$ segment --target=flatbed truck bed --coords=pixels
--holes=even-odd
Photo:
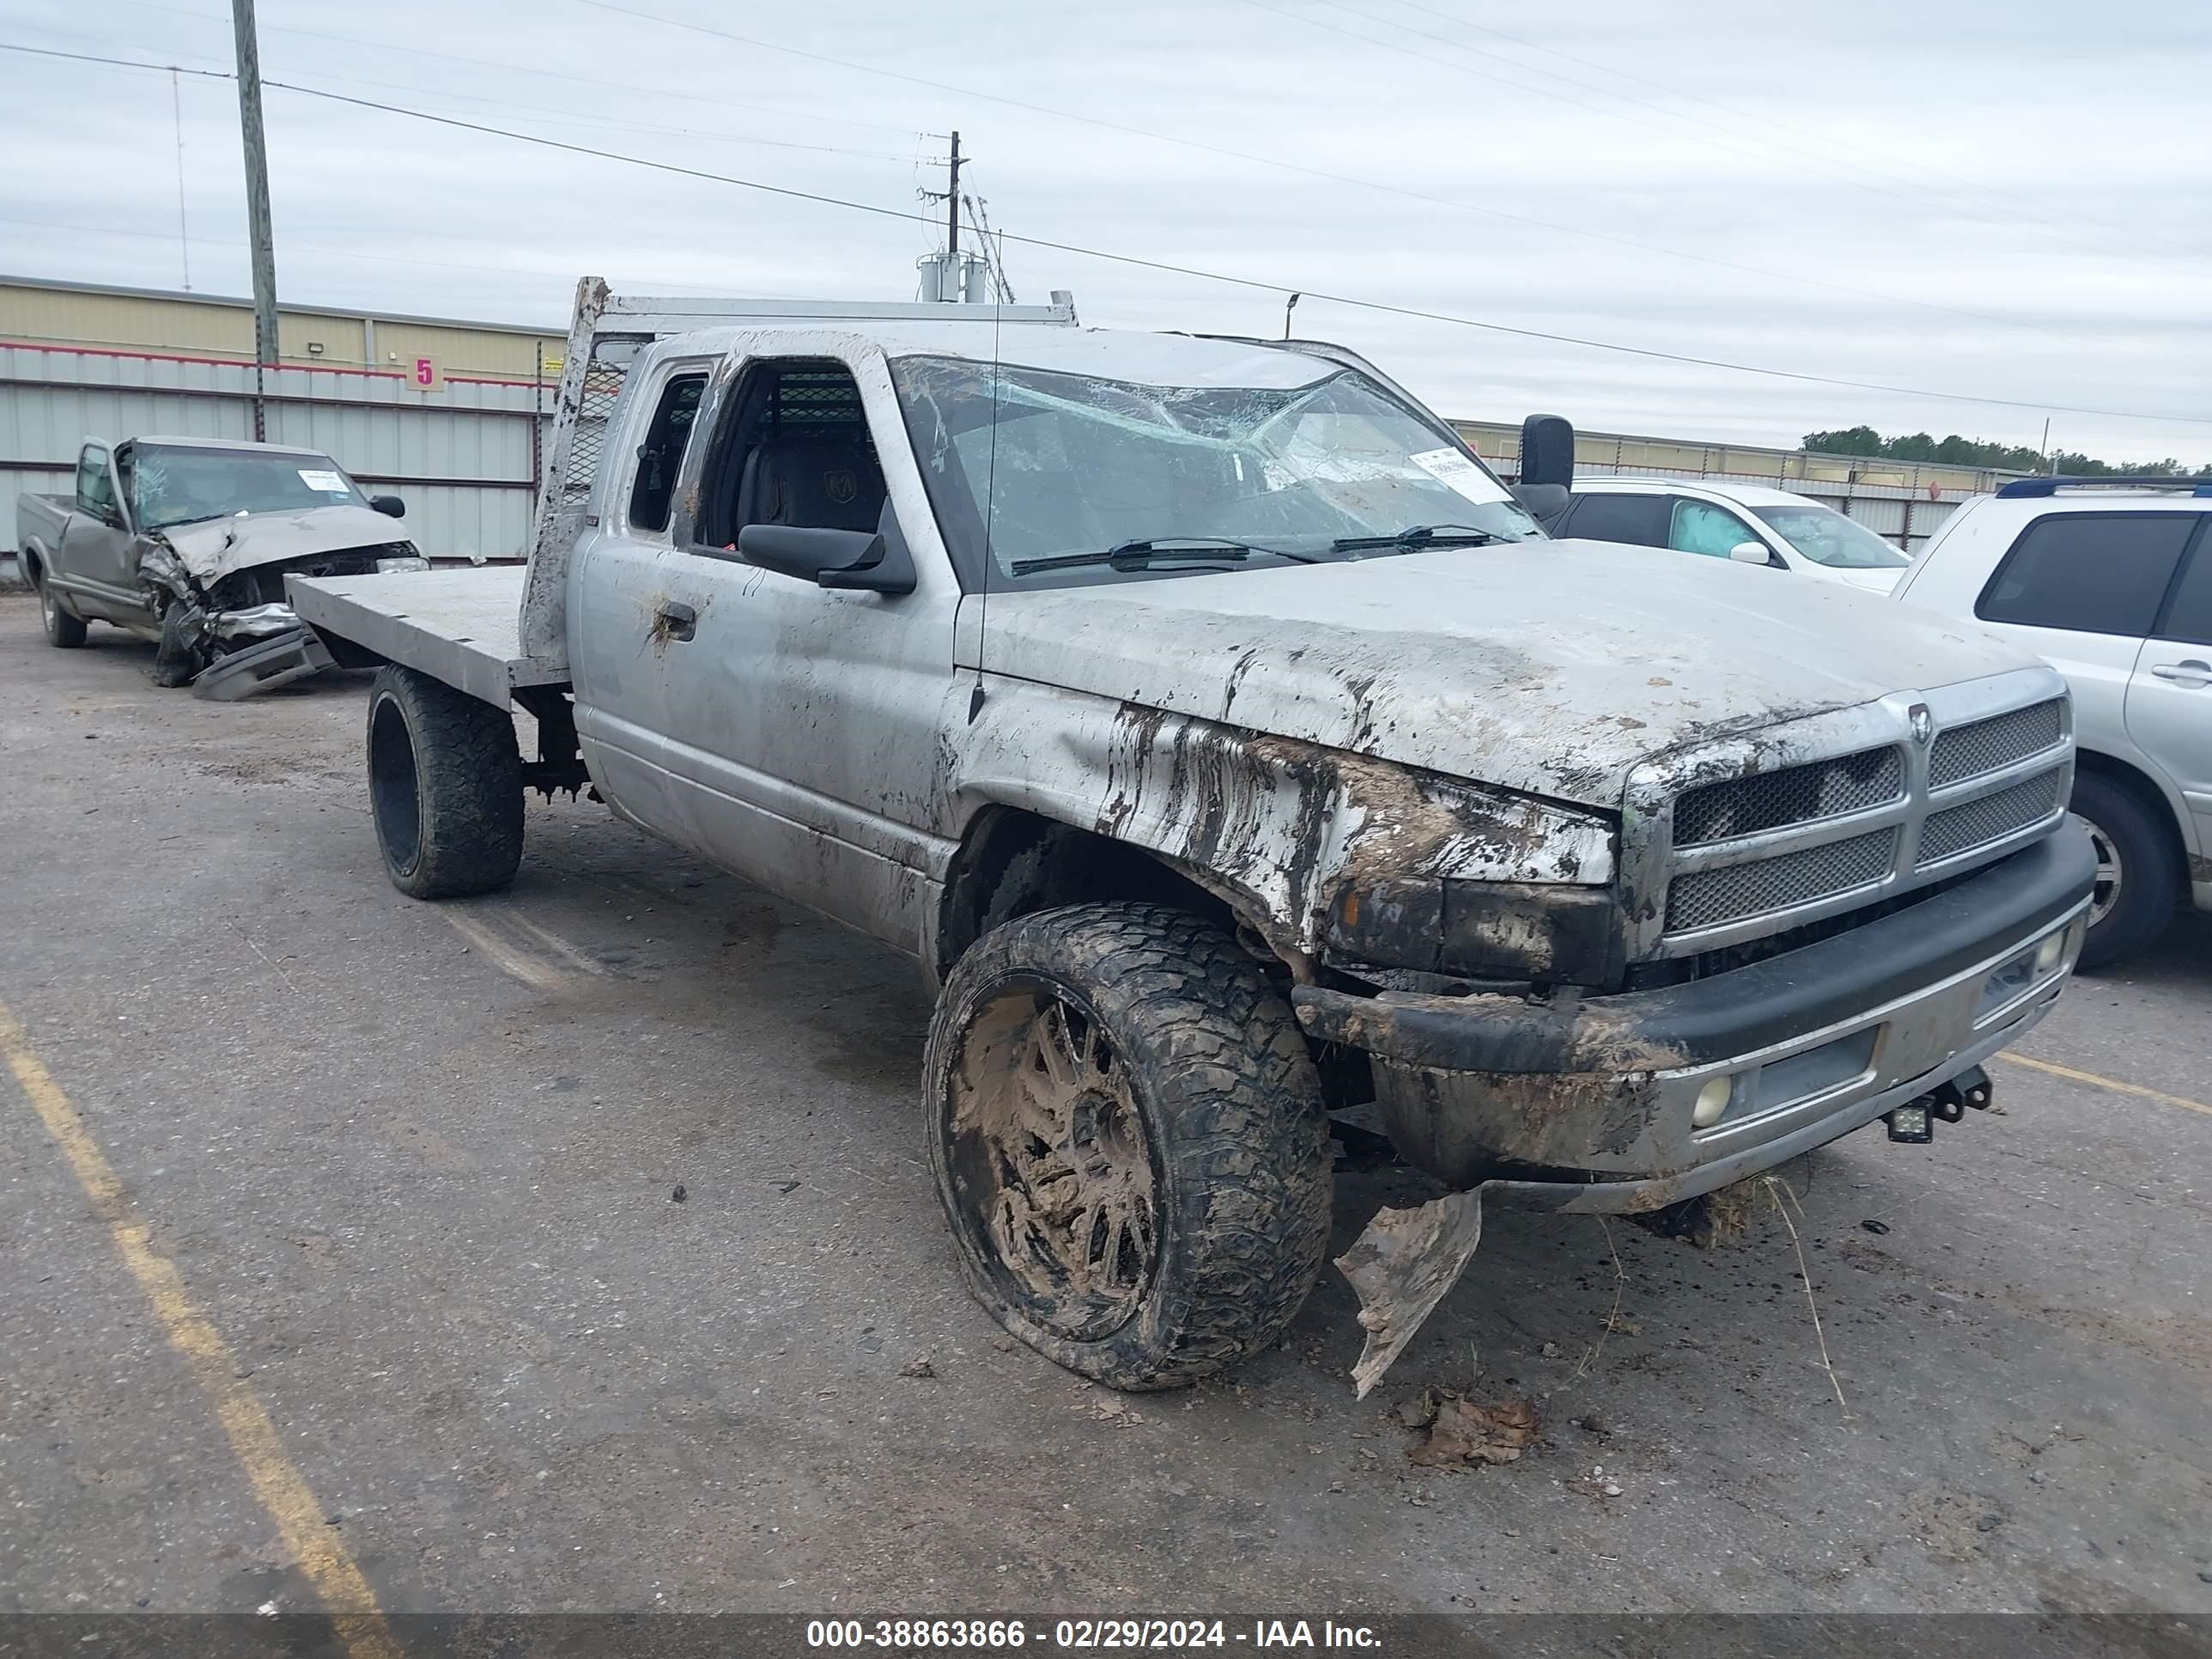
[[[519,689],[566,685],[568,677],[567,664],[529,658],[520,646],[520,616],[526,571],[515,565],[466,569],[387,574],[360,578],[290,578],[288,595],[301,619],[332,646],[342,665],[374,665],[360,653],[415,669],[478,699],[504,708]]]

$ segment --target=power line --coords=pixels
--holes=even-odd
[[[1534,94],[1615,120],[1619,120],[1673,137],[1684,137],[1703,143],[1725,154],[1743,155],[1747,152],[1693,131],[1685,132],[1617,111],[1608,110],[1523,79],[1485,73],[1456,63],[1435,58],[1430,53],[1322,20],[1264,0],[1242,0],[1242,3],[1315,28],[1323,30],[1366,45],[1450,70],[1477,80]],[[1451,51],[1492,56],[1477,49],[1459,45],[1439,35],[1369,13],[1335,0],[1318,0],[1321,3],[1357,17],[1400,29],[1421,40],[1440,44]],[[2125,264],[2143,264],[2142,260],[2115,251],[2109,246],[2062,235],[2054,239],[2073,248]],[[1850,187],[1886,195],[1893,188],[1893,185],[1850,178],[1829,167],[1814,166],[1808,170]],[[1589,88],[1600,94],[1655,111],[1670,119],[1711,127],[1713,124],[1670,112],[1642,100],[1629,99],[1621,94],[1597,88]],[[1952,310],[1955,308],[1899,296],[1882,295],[1902,303],[1925,305],[1936,309]],[[1984,321],[2009,322],[2014,326],[2037,326],[1962,311],[1957,314],[1976,317]],[[1729,135],[1773,148],[1772,141],[1761,139],[1755,135],[1737,133]],[[2172,264],[2180,262],[2175,256],[2158,255],[2160,264]],[[1589,83],[1575,81],[1545,70],[1537,73],[1551,73],[1571,85],[1589,87]],[[1516,65],[1503,58],[1495,60],[1527,71],[1524,66]],[[1814,279],[1791,276],[1790,280],[1813,283]],[[2185,255],[2179,258],[2200,259],[2202,256]],[[1728,134],[1729,130],[1715,127],[1714,131]],[[1960,204],[1954,198],[1951,203],[1954,211]],[[1974,210],[1978,214],[1986,210],[1978,207]],[[1866,290],[1845,289],[1855,293]],[[1926,188],[1911,185],[1916,189]]]
[[[1684,101],[1698,104],[1736,119],[1754,122],[1820,143],[1820,135],[1793,123],[1738,108],[1693,92],[1626,72],[1597,61],[1557,50],[1414,0],[1394,0],[1401,7],[1436,18],[1464,30],[1507,42],[1519,48],[1583,67]],[[2050,240],[2111,257],[2111,248],[2065,234],[2062,222],[2024,210],[2018,197],[1961,179],[1933,184],[1905,172],[1869,167],[1857,161],[1824,157],[1887,187],[1899,185],[1924,193],[1933,199],[1984,213],[1988,209],[1970,200],[1970,194],[1999,205],[2010,220],[2042,227]],[[1526,72],[1546,74],[1607,97],[1620,99],[1680,120],[1696,119],[1663,106],[1519,63],[1484,51],[1480,54]],[[2202,261],[2205,251],[2166,240],[2136,228],[2124,230],[2105,223],[2098,228],[2154,241],[2185,258]],[[1715,130],[1810,156],[1817,154],[1801,146],[1782,145],[1757,134],[1709,123]],[[1329,0],[1322,3],[1403,29],[1408,26]],[[1894,155],[1875,151],[1875,157],[1907,167]],[[1478,48],[1459,47],[1463,51],[1481,51]]]
[[[1966,310],[1938,302],[1871,290],[1687,251],[1613,233],[1549,221],[1530,216],[1146,129],[775,43],[605,0],[578,0],[586,7],[847,70],[1241,161],[1544,230],[1777,281],[1780,281],[2039,332],[2054,332],[2041,325]],[[1275,10],[1256,0],[1245,0],[1262,9]]]
[[[999,239],[1027,246],[1283,295],[1298,293],[1304,297],[1363,310],[1558,344],[1800,383],[1979,405],[2180,424],[2212,425],[2212,416],[2197,416],[1965,394],[1782,369],[1561,334],[1330,292],[1306,283],[1292,284],[1249,277],[1014,232],[998,231]],[[265,87],[554,149],[910,223],[935,226],[939,222],[931,216],[599,149],[300,84],[268,79]],[[64,52],[0,42],[0,49],[163,73],[171,66],[151,62]],[[183,70],[217,80],[232,78],[216,70]]]
[[[343,84],[366,85],[386,91],[406,91],[433,98],[555,120],[565,125],[678,137],[703,141],[781,149],[896,162],[907,162],[908,155],[788,140],[580,115],[552,104],[516,102],[449,89],[322,70],[324,77]],[[125,0],[143,9],[211,22],[219,21],[185,9],[152,3],[152,0]],[[472,64],[483,61],[411,48],[391,47],[410,55]],[[349,41],[353,38],[269,25],[261,32],[303,33],[331,41]],[[40,25],[41,31],[67,39],[88,40],[105,45],[99,38]],[[882,127],[909,137],[928,138],[939,136],[900,128]],[[623,88],[624,82],[587,82],[602,91]],[[522,73],[544,75],[551,72],[523,69]]]
[[[264,25],[265,31],[455,64],[508,74],[520,74],[586,86],[602,94],[610,91],[632,91],[665,100],[670,90],[666,86],[647,86],[542,69],[532,65],[500,63],[428,48],[286,25]],[[774,106],[736,104],[718,94],[714,103],[717,109],[745,109],[776,116],[933,139],[944,139],[944,134]],[[149,0],[122,0],[131,6],[217,24],[227,23],[228,18]]]

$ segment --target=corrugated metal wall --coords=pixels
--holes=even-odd
[[[266,369],[263,396],[268,441],[322,448],[367,486],[405,499],[410,538],[434,558],[519,559],[526,550],[536,491],[539,430],[554,388],[532,380],[448,376],[436,392],[417,392],[395,374],[285,367]],[[255,372],[249,365],[186,355],[0,343],[0,500],[7,502],[0,545],[15,547],[13,500],[17,490],[66,493],[77,451],[86,436],[112,440],[150,434],[252,439]]]

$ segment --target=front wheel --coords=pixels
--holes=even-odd
[[[42,569],[33,575],[33,580],[40,601],[43,629],[50,644],[55,647],[67,649],[81,647],[87,639],[87,623],[63,609]]]
[[[368,714],[367,758],[373,817],[388,876],[398,890],[417,898],[442,899],[497,890],[511,883],[520,862],[525,830],[521,763],[513,720],[507,712],[411,670],[387,664],[372,681]]]
[[[2080,967],[2092,969],[2108,964],[2151,943],[2167,925],[2180,898],[2181,878],[2178,858],[2163,828],[2137,795],[2094,773],[2076,774],[2070,809],[2087,822],[2098,861],[2087,930],[2079,959]]]
[[[1246,1358],[1277,1339],[1310,1292],[1322,1266],[1331,1220],[1332,1160],[1318,1079],[1285,1000],[1254,959],[1219,930],[1188,915],[1158,906],[1091,903],[1023,916],[986,934],[953,969],[933,1019],[924,1072],[929,1152],[963,1277],[974,1294],[1007,1331],[1070,1370],[1124,1390],[1177,1387]]]

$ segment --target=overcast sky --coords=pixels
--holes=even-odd
[[[1853,6],[1600,0],[1543,9],[1482,0],[822,0],[776,6],[691,0],[389,0],[380,7],[261,0],[264,76],[906,212],[943,177],[944,133],[957,126],[993,223],[1006,232],[1305,289],[1297,330],[1361,349],[1449,416],[1510,421],[1546,409],[1588,428],[1791,445],[1808,429],[1859,424],[2036,444],[2049,411],[2054,443],[2112,458],[2212,461],[2212,12],[2203,0],[1862,0]],[[266,100],[280,295],[289,301],[561,325],[580,272],[639,289],[837,298],[910,298],[924,226],[538,148],[272,88]],[[235,92],[228,82],[181,78],[182,198],[170,76],[5,53],[0,270],[175,288],[238,295],[249,289]],[[1279,333],[1281,295],[1009,242],[1005,264],[1021,300],[1068,287],[1089,323]],[[227,70],[231,29],[220,0],[0,1],[0,41]],[[1327,302],[1316,292],[1656,351],[2025,404],[2010,407],[1806,384],[1542,341]]]

